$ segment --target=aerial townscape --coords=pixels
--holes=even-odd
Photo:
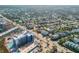
[[[0,5],[0,53],[79,53],[79,7],[77,4],[76,6],[72,5],[61,5],[63,6],[59,5]]]

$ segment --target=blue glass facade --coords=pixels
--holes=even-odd
[[[11,39],[10,43],[8,43],[8,48],[11,49],[11,52],[13,52],[17,51],[17,48],[19,48],[24,45],[28,43],[29,43],[33,42],[34,38],[34,37],[32,33],[27,33],[23,34],[20,35],[16,36],[15,36],[12,38]],[[11,48],[9,48],[9,47],[10,47]]]

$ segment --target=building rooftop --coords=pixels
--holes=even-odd
[[[8,22],[6,21],[2,18],[0,18],[0,24],[6,24]]]

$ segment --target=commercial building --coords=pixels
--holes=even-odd
[[[75,44],[79,44],[79,39],[78,38],[74,38],[73,40],[72,38],[72,42],[77,43]]]
[[[64,46],[70,49],[71,50],[76,51],[74,52],[79,52],[79,45],[74,43],[75,42],[68,41],[64,43]]]
[[[57,33],[53,35],[52,35],[51,39],[53,40],[57,40],[63,37],[70,35],[70,32],[68,31],[64,32]]]
[[[44,30],[41,30],[41,34],[44,36],[46,36],[50,33]]]
[[[31,44],[34,40],[34,35],[30,32],[25,32],[23,33],[12,37],[6,38],[4,44],[5,42],[5,45],[9,52],[19,52],[18,48],[20,48],[24,46],[25,45],[29,45],[30,42]]]
[[[0,18],[0,32],[3,32],[5,29],[6,21],[2,18]]]

